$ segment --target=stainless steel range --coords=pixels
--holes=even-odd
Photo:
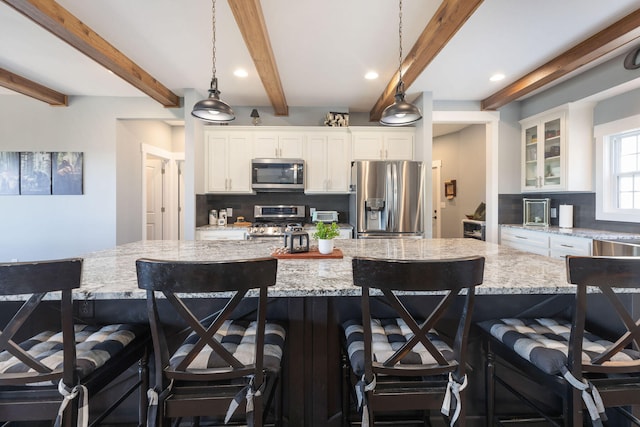
[[[254,215],[255,221],[249,229],[248,237],[253,240],[263,238],[283,238],[285,231],[290,231],[302,229],[306,211],[305,205],[256,205],[254,208]]]

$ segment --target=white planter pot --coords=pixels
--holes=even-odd
[[[333,252],[334,244],[334,240],[332,239],[318,239],[318,249],[321,254],[330,254]]]

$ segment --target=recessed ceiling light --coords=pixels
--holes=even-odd
[[[366,78],[364,79],[372,80],[377,79],[379,76],[377,72],[373,71],[370,71],[366,73],[364,77]]]
[[[490,81],[495,82],[502,80],[505,78],[505,75],[501,73],[496,73],[490,77]]]
[[[234,74],[235,76],[243,78],[248,76],[248,72],[246,70],[242,69],[238,69],[234,71]]]

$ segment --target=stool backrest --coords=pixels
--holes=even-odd
[[[365,375],[369,381],[374,373],[393,375],[427,376],[456,371],[456,376],[461,378],[465,372],[467,338],[470,325],[476,286],[483,282],[484,258],[477,256],[464,258],[429,260],[396,260],[356,257],[352,260],[354,284],[362,288],[362,318],[364,334]],[[386,301],[403,320],[415,335],[385,361],[372,362],[371,302],[371,289],[379,290]],[[456,301],[456,297],[461,293],[465,294],[464,301],[454,338],[453,348],[454,354],[453,360],[447,360],[429,336],[429,331],[434,328]],[[433,310],[427,311],[410,312],[400,300],[402,291],[407,292],[432,292],[439,301]],[[437,363],[419,370],[414,367],[405,369],[399,362],[419,343],[423,345]]]
[[[268,287],[275,285],[277,268],[277,259],[263,258],[232,261],[170,261],[146,259],[136,260],[138,282],[139,288],[147,290],[147,305],[156,361],[156,385],[163,384],[172,379],[212,381],[227,378],[235,378],[253,374],[257,384],[261,384],[262,380],[266,301]],[[225,321],[233,318],[234,311],[245,297],[254,295],[249,291],[257,289],[258,304],[255,316],[257,324],[254,364],[243,364],[213,337]],[[176,366],[170,366],[168,340],[165,335],[162,318],[158,308],[159,299],[157,292],[164,296],[184,324],[189,334],[195,334],[197,338],[193,347]],[[206,298],[209,297],[228,298],[224,308],[211,316],[199,319],[185,301],[189,298]],[[189,366],[205,346],[227,363],[227,367],[196,374],[188,370]]]
[[[12,356],[19,360],[22,364],[11,363],[11,367],[0,373],[0,385],[24,385],[32,383],[56,381],[62,379],[69,386],[73,386],[76,380],[74,371],[76,354],[75,349],[72,296],[72,290],[81,286],[82,258],[59,260],[0,264],[0,296],[24,296],[17,300],[27,299],[16,311],[0,333],[0,356],[4,362]],[[29,322],[35,315],[37,309],[49,292],[60,292],[60,306],[55,311],[59,317],[47,319],[54,332],[62,331],[63,358],[55,368],[48,367],[35,358],[14,340],[21,332],[22,326],[29,324],[26,328],[34,328]]]
[[[620,373],[640,372],[640,358],[637,353],[630,358],[623,354],[627,351],[640,351],[640,313],[631,311],[619,298],[618,291],[627,292],[633,290],[640,291],[640,257],[595,257],[567,256],[566,261],[568,282],[577,286],[575,303],[574,307],[568,358],[569,369],[575,376],[581,371],[587,372]],[[613,308],[615,316],[624,330],[621,334],[605,337],[613,343],[595,354],[589,354],[591,360],[583,360],[583,343],[587,309],[587,293],[589,285],[598,288]],[[613,323],[614,318],[608,320]]]

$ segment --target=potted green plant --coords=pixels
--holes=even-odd
[[[333,248],[334,244],[333,239],[339,236],[339,229],[338,224],[334,222],[329,225],[319,221],[316,225],[316,230],[313,235],[314,238],[318,240],[318,249],[321,254],[329,254],[333,252]]]

